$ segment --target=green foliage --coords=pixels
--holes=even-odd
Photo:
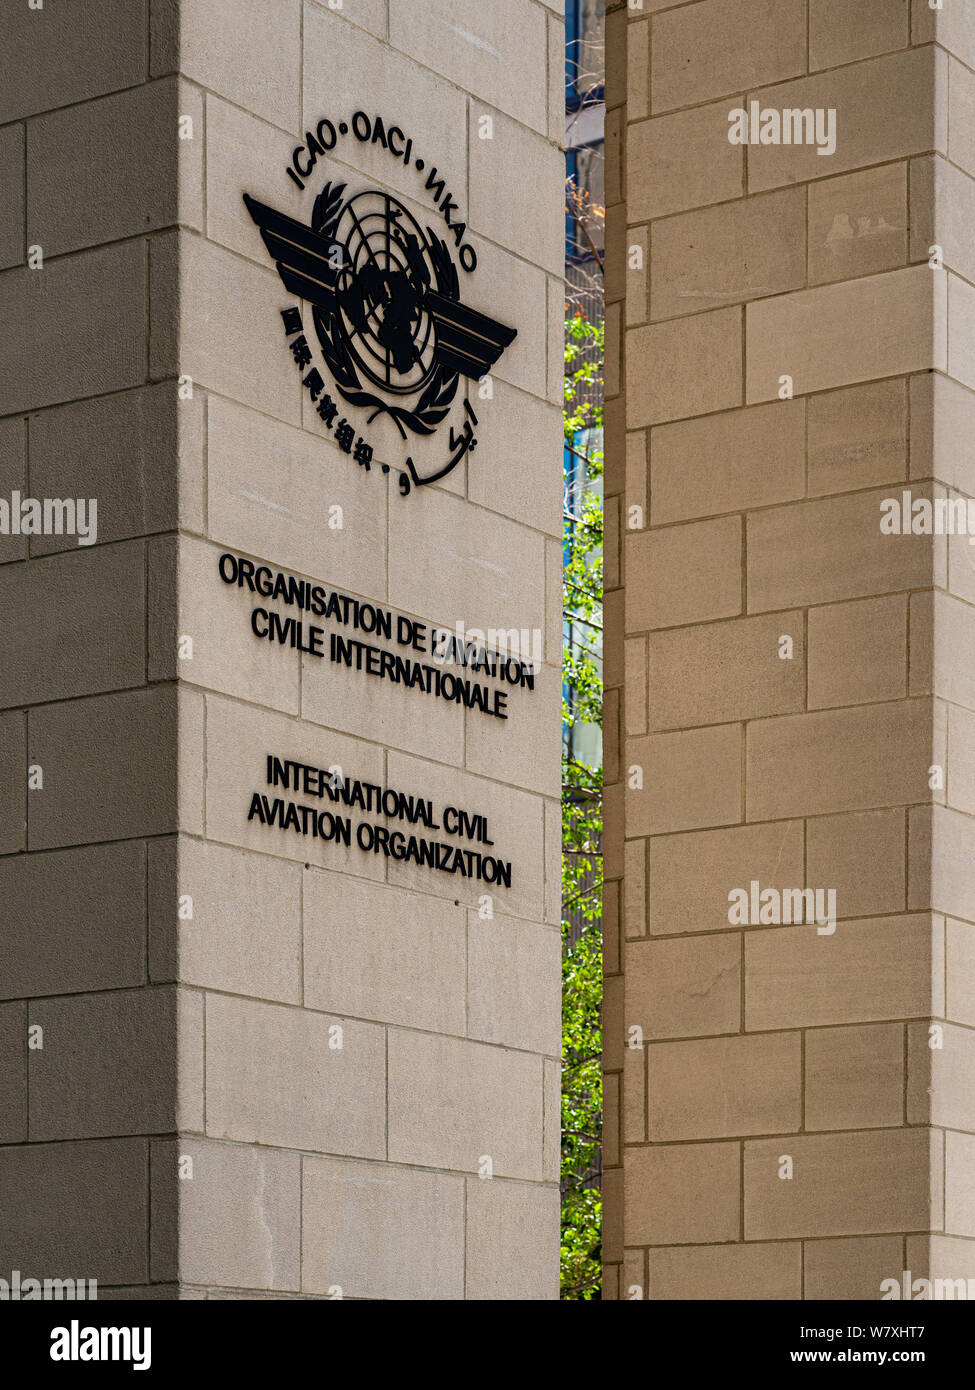
[[[579,431],[591,428],[601,428],[603,421],[603,408],[601,398],[601,385],[603,376],[604,322],[593,323],[577,309],[566,322],[564,356],[565,367],[563,416],[566,443],[571,445]],[[598,472],[601,473],[602,455],[600,451]],[[585,387],[597,387],[595,392]]]
[[[578,311],[566,321],[564,429],[566,449],[580,465],[581,485],[567,489],[564,542],[563,604],[568,625],[564,643],[562,797],[563,995],[562,1152],[561,1175],[562,1207],[561,1270],[562,1299],[595,1300],[601,1295],[601,1199],[598,1182],[601,1145],[602,853],[602,765],[577,757],[568,729],[587,725],[601,727],[602,675],[602,498],[597,483],[603,469],[601,384],[604,325],[591,323]]]
[[[588,1301],[599,1297],[601,1279],[601,1193],[591,1180],[601,1146],[602,1067],[600,1005],[602,990],[601,924],[597,917],[587,923],[573,949],[563,951],[563,1020],[562,1141],[561,1298]]]

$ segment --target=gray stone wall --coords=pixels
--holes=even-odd
[[[0,167],[12,192],[0,216],[0,304],[15,329],[0,345],[0,497],[98,497],[97,543],[79,547],[76,536],[0,536],[0,911],[0,1271],[93,1278],[118,1297],[556,1298],[558,1269],[562,222],[562,5],[527,0],[343,0],[79,2],[3,17],[15,63],[0,102]],[[304,222],[325,180],[391,192],[421,219],[439,217],[424,181],[376,145],[349,140],[320,163],[302,193],[284,174],[294,151],[322,117],[348,122],[357,109],[399,123],[446,180],[479,261],[463,301],[519,331],[486,384],[461,380],[478,418],[478,447],[443,482],[400,495],[398,435],[380,420],[370,472],[344,454],[316,412],[283,337],[281,311],[298,301],[285,290],[241,198],[245,192]],[[511,690],[504,722],[259,639],[249,622],[254,597],[219,580],[218,557],[227,552],[441,628],[517,628],[541,635],[535,691]],[[511,889],[494,888],[247,821],[251,794],[265,790],[268,753],[486,815],[498,855],[512,862]]]

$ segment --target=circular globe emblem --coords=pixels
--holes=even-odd
[[[336,277],[335,296],[337,308],[335,327],[349,353],[364,376],[385,392],[406,397],[423,389],[437,368],[435,324],[425,302],[434,274],[426,235],[409,212],[392,195],[367,191],[351,198],[345,205],[333,233],[335,245],[343,249],[342,264]]]
[[[244,193],[244,200],[286,289],[309,305],[325,369],[332,380],[328,383],[313,362],[298,309],[282,310],[291,348],[319,417],[347,443],[355,428],[344,417],[335,423],[340,408],[330,392],[355,409],[367,411],[366,426],[382,417],[392,423],[402,440],[434,435],[453,409],[463,379],[480,382],[516,336],[516,331],[462,301],[457,269],[449,244],[433,228],[421,225],[396,196],[375,188],[346,197],[347,185],[328,180],[315,199],[308,225]],[[446,455],[420,473],[410,455],[400,476],[401,491],[445,477],[478,444],[472,429],[478,422],[470,402],[462,390],[456,427],[448,428]],[[467,271],[477,264],[473,248],[463,240],[465,225],[452,223],[442,203],[440,208]]]

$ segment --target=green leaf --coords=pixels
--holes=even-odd
[[[562,787],[563,1015],[562,1019],[561,1298],[594,1302],[601,1293],[601,1197],[599,1186],[602,1139],[602,766],[579,759],[568,736],[563,738]],[[585,480],[578,496],[568,498],[564,534],[563,600],[565,615],[563,722],[576,735],[585,730],[602,731],[602,565],[603,519],[601,490],[597,485],[603,471],[602,429],[603,413],[598,385],[602,380],[604,323],[593,323],[577,312],[566,321],[564,421],[564,439]]]

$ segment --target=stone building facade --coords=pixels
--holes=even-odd
[[[0,1100],[0,1270],[97,1279],[103,1296],[123,1298],[557,1298],[558,1276],[563,6],[546,0],[110,0],[30,6],[23,0],[0,20],[9,64],[0,103],[0,301],[8,328],[0,345],[0,497],[97,500],[97,535],[5,533],[0,539]],[[433,627],[451,633],[517,630],[533,679],[435,662]],[[495,361],[474,372],[463,354],[495,331],[516,330]],[[328,268],[306,237],[340,237],[348,259]],[[420,861],[399,854],[410,835],[447,847]],[[369,361],[386,383],[414,375],[399,398],[367,385]],[[464,679],[484,692],[458,704]]]
[[[876,1299],[886,1278],[967,1278],[975,1274],[975,973],[975,694],[972,536],[956,532],[975,492],[975,264],[971,231],[975,192],[975,20],[963,0],[696,0],[633,0],[609,5],[607,155],[609,309],[607,491],[606,1297],[631,1298]],[[823,890],[815,910],[803,890]]]

